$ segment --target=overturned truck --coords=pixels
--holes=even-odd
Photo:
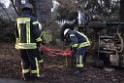
[[[94,48],[94,56],[93,56],[95,60],[95,61],[94,65],[98,67],[109,66],[120,67],[124,67],[124,22],[109,22],[105,23],[99,22],[92,22],[88,24],[88,29],[92,29],[94,33],[92,34],[93,35],[89,37],[91,37],[91,41]]]

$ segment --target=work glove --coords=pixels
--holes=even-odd
[[[45,40],[42,40],[42,45],[45,45],[46,44]]]
[[[39,45],[43,45],[42,41],[40,41],[36,43],[38,48],[39,47],[41,46]]]
[[[40,47],[42,44],[43,46],[42,41],[40,41],[35,44],[37,44],[37,48],[40,53],[41,53],[41,48]]]

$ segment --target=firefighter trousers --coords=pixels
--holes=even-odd
[[[78,48],[74,56],[76,60],[75,59],[76,63],[74,64],[76,64],[76,68],[81,69],[84,67],[84,60],[86,49],[86,47],[81,47],[83,48]]]
[[[37,58],[39,63],[41,67],[44,65],[43,54],[42,50],[41,52],[39,48],[36,49],[39,50],[39,55],[37,55]]]
[[[24,50],[20,50],[21,54],[21,60],[22,58],[21,63],[22,69],[22,73],[24,80],[29,79],[34,79],[38,77],[39,75],[39,71],[40,73],[39,68],[39,63],[37,57],[38,54],[39,56],[39,51],[36,49],[28,49]]]

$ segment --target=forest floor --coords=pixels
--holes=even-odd
[[[47,76],[43,80],[34,82],[34,81],[26,82],[28,83],[124,83],[124,70],[122,69],[115,69],[112,71],[107,71],[104,69],[97,68],[93,67],[91,63],[86,63],[83,73],[77,76],[74,75],[68,72],[68,70],[65,66],[65,57],[61,57],[59,56],[55,57],[51,57],[46,55],[44,61],[45,59],[45,66],[43,70],[43,71]],[[21,76],[21,66],[20,62],[19,51],[14,49],[14,44],[5,43],[1,43],[0,46],[0,77],[3,81],[3,79],[7,81],[6,83],[11,83],[13,82],[8,82],[8,80],[17,80],[21,82],[14,81],[16,82],[14,83],[27,83],[25,82],[23,82]]]

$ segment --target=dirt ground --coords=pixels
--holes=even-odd
[[[111,71],[106,71],[103,69],[93,67],[91,63],[86,63],[83,73],[77,76],[76,76],[71,73],[69,73],[67,68],[65,68],[65,57],[59,57],[61,56],[55,57],[51,57],[46,55],[44,61],[45,59],[45,69],[44,67],[43,71],[47,76],[42,81],[38,81],[35,83],[124,83],[124,70],[122,69],[116,69],[110,72]],[[12,79],[17,80],[22,80],[21,75],[21,66],[20,62],[19,51],[18,51],[14,49],[14,44],[3,43],[1,44],[0,45],[0,78]]]

